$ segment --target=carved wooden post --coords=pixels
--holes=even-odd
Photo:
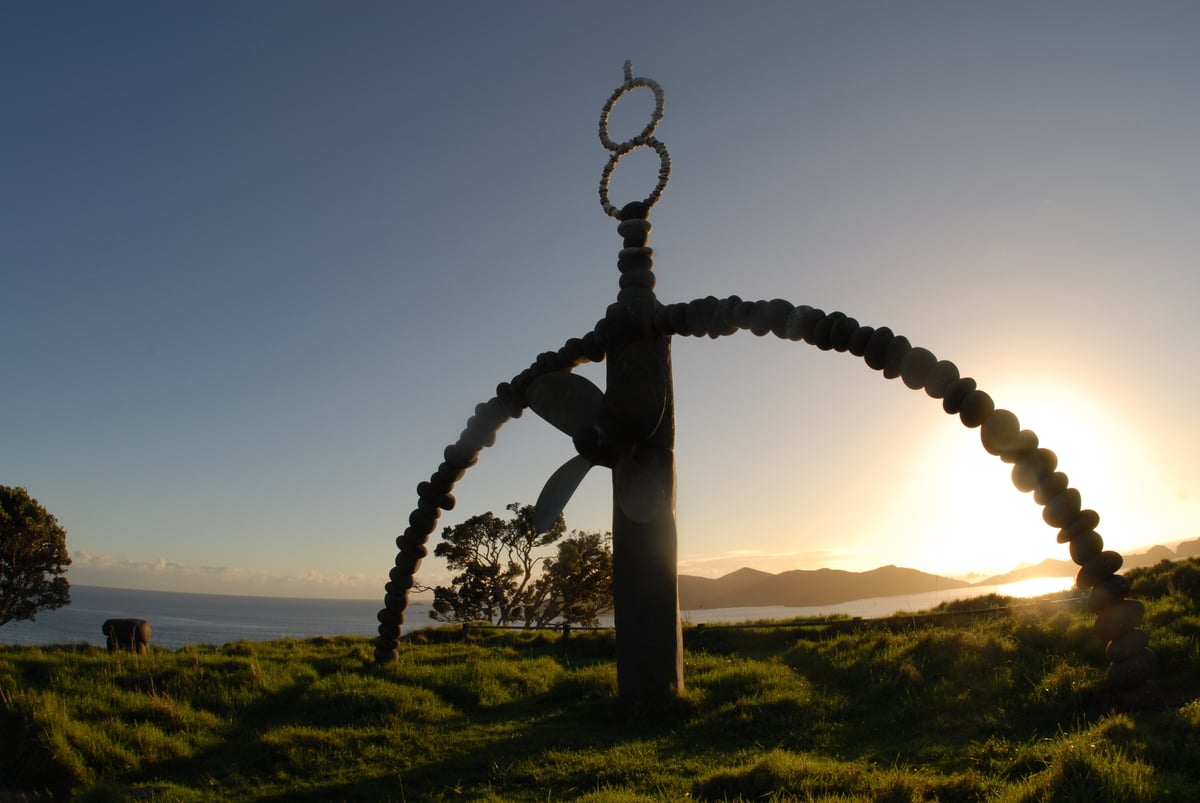
[[[658,332],[653,321],[661,306],[654,295],[652,251],[647,245],[650,207],[657,201],[669,178],[670,162],[665,146],[652,136],[663,113],[663,92],[657,82],[632,76],[632,64],[625,62],[625,80],[604,105],[600,121],[600,141],[612,154],[603,172],[600,187],[601,202],[607,214],[618,219],[623,246],[618,259],[620,278],[618,298],[606,310],[607,362],[606,417],[611,417],[615,438],[633,447],[631,458],[616,461],[613,470],[613,576],[619,697],[628,710],[654,709],[675,698],[683,688],[683,651],[678,599],[673,387],[669,336]],[[618,212],[608,199],[608,183],[620,157],[638,147],[652,147],[661,157],[658,184],[646,201],[630,203]],[[608,135],[608,117],[618,98],[637,87],[647,87],[656,97],[652,117],[639,136],[617,144]]]
[[[625,244],[618,263],[623,285],[616,302],[607,308],[607,401],[621,432],[636,444],[633,459],[618,461],[613,469],[613,584],[619,697],[628,710],[653,709],[674,698],[683,688],[683,650],[677,586],[677,537],[675,515],[674,410],[669,338],[654,331],[654,317],[658,304],[652,289],[654,283],[650,250],[644,243],[650,228],[644,204],[631,204],[623,210],[620,228]]]

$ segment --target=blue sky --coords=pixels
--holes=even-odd
[[[1114,549],[1200,537],[1195,318],[1200,248],[1200,7],[1187,3],[615,3],[6,3],[0,9],[0,335],[6,345],[0,421],[0,483],[27,487],[68,529],[74,583],[336,597],[380,595],[416,493],[477,405],[541,353],[591,329],[617,291],[615,224],[602,213],[595,189],[607,155],[595,134],[601,104],[621,82],[624,59],[666,89],[666,116],[656,135],[670,148],[675,173],[652,217],[659,300],[670,303],[710,295],[789,299],[890,327],[956,364],[1054,449]],[[675,338],[681,571],[714,576],[739,567],[867,569],[890,562],[948,574],[1067,556],[1031,500],[1011,487],[1007,469],[935,401],[879,376],[853,357],[744,333],[722,340]],[[535,498],[546,476],[572,453],[569,441],[530,414],[509,423],[455,491],[459,504],[440,525]],[[571,528],[608,530],[609,478],[593,471],[566,513]],[[612,192],[619,203],[648,193],[655,163],[640,152],[620,164]],[[625,97],[614,112],[614,139],[637,133],[651,106],[642,91]],[[429,560],[423,579],[444,580],[444,568]]]

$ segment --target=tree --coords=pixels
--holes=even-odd
[[[33,620],[38,611],[60,608],[70,603],[69,584],[63,574],[71,561],[66,548],[66,531],[49,512],[21,487],[0,486],[0,626],[14,620]]]
[[[505,626],[513,621],[527,621],[525,611],[528,606],[535,567],[546,558],[534,552],[558,540],[565,533],[565,524],[561,514],[548,531],[539,533],[532,523],[534,507],[513,502],[505,507],[515,515],[510,521],[499,519],[490,512],[475,516],[456,526],[444,528],[441,542],[435,547],[434,555],[445,559],[449,568],[461,572],[452,579],[452,585],[435,587],[431,618],[449,622],[484,621]]]
[[[534,585],[530,615],[536,626],[544,626],[554,623],[594,626],[598,625],[598,617],[613,610],[611,534],[576,532],[558,544],[557,555],[546,560],[541,575]]]

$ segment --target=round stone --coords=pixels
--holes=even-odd
[[[938,361],[936,356],[930,351],[922,347],[913,347],[901,358],[900,375],[903,382],[908,388],[915,390],[924,387]]]
[[[561,348],[557,352],[559,359],[570,366],[574,366],[584,362],[583,357],[583,350],[582,339],[573,337],[568,339]],[[476,415],[483,415],[487,407],[487,403],[481,403],[476,406]]]
[[[377,614],[377,621],[383,625],[391,625],[398,628],[403,622],[403,613],[399,611],[395,611],[391,609],[383,608]]]
[[[1039,448],[1017,461],[1014,465],[1012,473],[1012,482],[1017,489],[1023,492],[1030,492],[1036,488],[1040,482],[1054,472],[1057,466],[1057,456],[1053,451],[1043,448]]]
[[[868,366],[875,370],[884,370],[889,346],[895,335],[889,327],[882,327],[874,330],[866,347],[864,358]]]
[[[849,349],[852,338],[855,336],[860,328],[857,320],[851,317],[841,317],[833,327],[831,334],[831,344],[833,349],[838,352],[845,352]]]
[[[423,481],[417,485],[417,492],[419,499],[430,502],[438,508],[449,511],[454,508],[456,501],[455,497],[450,493],[441,491],[430,482]]]
[[[644,245],[652,228],[651,223],[642,216],[619,221],[617,228],[618,235],[623,238],[623,244],[629,247],[640,245]]]
[[[1034,501],[1038,504],[1044,506],[1052,499],[1067,489],[1070,480],[1064,472],[1054,472],[1042,480],[1034,490]]]
[[[1150,634],[1144,629],[1136,628],[1107,643],[1105,654],[1106,659],[1113,664],[1125,661],[1148,647],[1150,640]]]
[[[980,434],[982,445],[988,453],[998,456],[1003,452],[1004,448],[1016,438],[1020,430],[1020,425],[1016,415],[1010,411],[1002,408],[996,410],[983,422]]]
[[[742,302],[739,296],[732,296],[720,300],[714,311],[714,321],[710,326],[710,336],[727,336],[736,333],[739,328],[733,317],[733,309]]]
[[[1110,665],[1107,675],[1108,685],[1113,692],[1122,692],[1137,688],[1149,683],[1152,678],[1156,665],[1156,659],[1152,650],[1145,648],[1127,659]]]
[[[692,336],[702,336],[710,333],[709,328],[712,318],[711,310],[707,309],[704,299],[696,299],[686,304],[686,317],[688,330]]]
[[[1103,610],[1097,615],[1093,628],[1095,633],[1101,640],[1106,642],[1114,640],[1138,627],[1144,619],[1145,607],[1141,601],[1136,599],[1125,599]]]
[[[634,272],[651,272],[653,265],[653,249],[647,246],[622,248],[618,253],[617,267],[621,273]]]
[[[407,574],[400,572],[394,568],[389,576],[389,582],[385,584],[385,592],[392,594],[402,594],[410,590],[415,585],[415,579],[411,573]],[[387,607],[396,607],[388,602]]]
[[[389,572],[389,581],[398,581],[406,577],[411,579],[419,568],[422,559],[420,559],[402,552],[398,552],[395,564]]]
[[[438,518],[436,512],[425,510],[419,508],[413,510],[408,519],[409,525],[415,529],[428,532],[431,532],[435,526]]]
[[[802,328],[803,317],[807,311],[813,309],[807,305],[801,305],[794,308],[789,314],[785,332],[787,339],[793,341],[799,341],[803,339]]]
[[[708,296],[694,303],[699,305],[703,331],[705,331],[709,338],[714,339],[727,333],[723,329],[718,311],[720,302],[715,296]]]
[[[606,355],[604,338],[595,330],[584,335],[582,342],[585,356],[592,362],[599,362],[603,360]]]
[[[904,335],[895,335],[888,345],[883,368],[883,376],[888,379],[895,379],[901,375],[901,364],[904,357],[912,348],[910,341]]]
[[[784,299],[773,299],[767,304],[770,329],[779,339],[787,339],[787,322],[794,305]]]
[[[653,271],[638,271],[623,273],[619,275],[618,285],[620,289],[632,289],[649,291],[654,289],[656,285],[656,277]]]
[[[844,313],[835,311],[828,314],[817,326],[814,331],[813,340],[813,344],[823,351],[831,350],[833,346],[833,330],[836,324],[845,318]]]
[[[768,302],[764,301],[755,301],[752,307],[749,323],[749,328],[752,334],[756,336],[763,336],[771,331]]]
[[[815,345],[816,331],[819,325],[825,318],[825,312],[818,308],[810,308],[804,311],[800,320],[800,329],[801,339],[811,345]]]
[[[1072,561],[1079,566],[1084,566],[1103,551],[1103,538],[1096,531],[1087,531],[1079,534],[1069,542],[1069,550]]]
[[[1070,523],[1061,529],[1057,535],[1058,543],[1066,543],[1072,540],[1079,534],[1094,529],[1099,525],[1100,517],[1096,510],[1086,509],[1081,511]]]
[[[969,428],[980,427],[995,410],[994,400],[986,392],[976,389],[967,394],[962,401],[959,414],[961,422]]]
[[[428,556],[428,550],[424,542],[429,533],[420,531],[411,527],[406,530],[404,534],[396,539],[396,545],[401,555],[408,555],[419,561]],[[398,556],[397,563],[400,561]]]
[[[926,393],[932,398],[940,399],[944,397],[950,386],[961,377],[958,367],[952,362],[945,360],[939,360],[932,370],[925,384]]]
[[[848,346],[848,352],[855,356],[862,357],[865,355],[868,345],[875,332],[874,328],[870,326],[861,326],[851,335]]]
[[[1073,488],[1068,488],[1048,502],[1043,511],[1043,520],[1052,527],[1059,528],[1063,527],[1070,523],[1081,511],[1082,502],[1080,492]]]
[[[503,406],[508,415],[515,418],[522,415],[524,407],[524,402],[522,397],[515,391],[510,383],[504,382],[498,385],[496,389],[496,397]]]
[[[976,390],[977,385],[975,380],[970,377],[960,377],[948,386],[943,397],[943,409],[947,414],[954,415],[960,412],[963,401],[968,394]]]
[[[1087,604],[1090,611],[1096,613],[1125,598],[1130,591],[1131,583],[1125,576],[1113,574],[1095,585],[1089,593]]]
[[[539,354],[535,361],[534,366],[540,374],[546,372],[560,370],[566,367],[564,362],[560,358],[557,352],[547,351]]]
[[[749,328],[751,313],[754,307],[754,302],[742,300],[733,309],[733,321],[742,329]]]
[[[437,489],[449,492],[453,487],[466,473],[466,468],[455,466],[448,462],[442,462],[439,466],[436,472],[431,476],[430,481]]]
[[[1082,567],[1077,575],[1076,586],[1083,590],[1089,590],[1107,577],[1116,573],[1121,567],[1123,560],[1122,556],[1114,551],[1103,551]]]
[[[446,462],[461,469],[466,469],[471,467],[477,462],[478,456],[478,450],[473,449],[461,443],[456,443],[447,446],[444,451],[444,458]]]
[[[458,446],[470,453],[477,453],[483,449],[489,436],[495,434],[483,430],[476,417],[472,416],[468,421],[467,425],[460,433],[456,442]]]
[[[1021,430],[1013,440],[1002,450],[1000,457],[1003,462],[1013,464],[1038,448],[1039,442],[1036,433],[1030,430]]]

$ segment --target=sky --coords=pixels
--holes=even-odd
[[[624,61],[665,88],[665,116],[656,133],[672,155],[673,175],[652,216],[658,298],[666,304],[704,297],[781,298],[890,328],[954,363],[1052,449],[1114,550],[1200,538],[1200,382],[1193,335],[1200,289],[1200,6],[1193,3],[712,3],[8,2],[0,4],[0,484],[24,486],[67,528],[71,583],[225,593],[380,598],[420,482],[430,477],[476,407],[544,352],[591,330],[617,292],[619,237],[596,191],[607,154],[596,137],[600,108],[622,81]],[[738,568],[866,570],[891,563],[946,575],[986,574],[1068,555],[1030,497],[941,404],[847,355],[743,332],[724,339],[674,337],[680,572],[715,577]],[[574,453],[570,440],[530,413],[509,422],[454,491],[458,503],[437,530],[512,502],[533,503],[549,473]],[[593,470],[565,511],[569,529],[611,530],[610,475]],[[617,206],[649,194],[658,162],[641,148],[618,165],[611,192]],[[653,106],[645,89],[625,95],[612,114],[615,141],[637,134]],[[430,557],[417,579],[446,583],[446,567]],[[580,370],[603,386],[603,365]]]

